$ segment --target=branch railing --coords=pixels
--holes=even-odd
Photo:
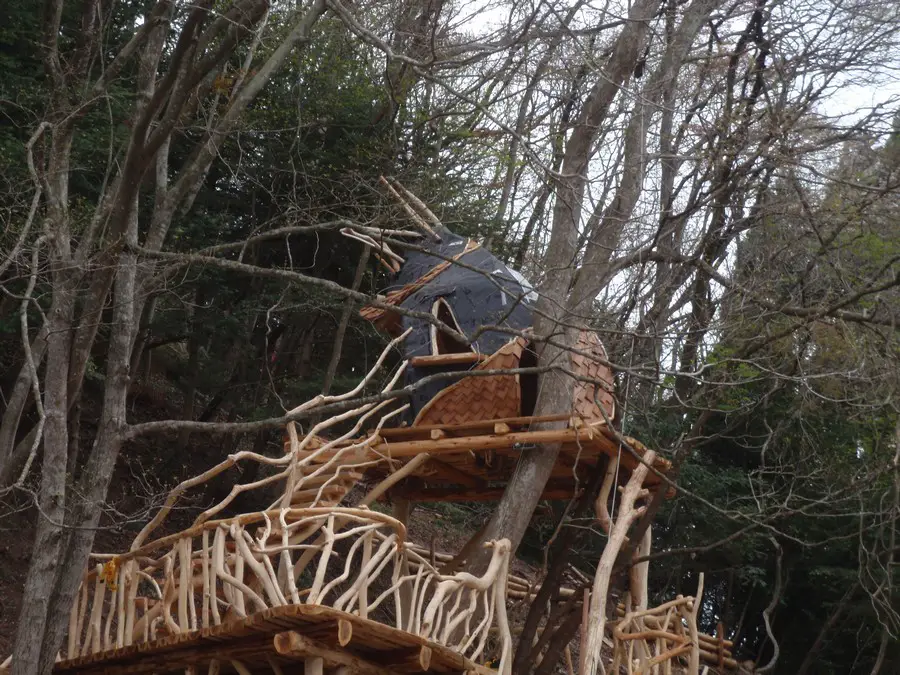
[[[109,556],[86,574],[69,620],[68,635],[61,658],[70,659],[240,620],[259,611],[286,605],[314,605],[328,607],[380,622],[446,646],[475,662],[498,655],[500,673],[510,672],[511,640],[505,605],[510,546],[506,539],[489,543],[493,556],[486,572],[480,577],[465,573],[442,576],[429,560],[406,545],[404,524],[389,516],[363,508],[330,508],[284,509],[242,515],[228,520],[210,521],[116,557]]]
[[[620,604],[617,608],[618,621],[613,624],[613,659],[611,672],[619,673],[623,667],[629,675],[672,675],[676,672],[688,675],[700,675],[703,662],[732,670],[739,665],[732,657],[729,647],[733,645],[720,634],[717,638],[700,633],[698,625],[698,613],[702,602],[703,576],[701,572],[697,594],[693,597],[680,595],[675,599],[653,608],[628,610]]]

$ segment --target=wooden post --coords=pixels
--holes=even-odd
[[[324,675],[324,661],[322,657],[316,656],[308,657],[304,660],[304,675]]]
[[[606,625],[606,602],[613,568],[631,525],[644,513],[644,507],[635,508],[635,502],[646,496],[647,492],[642,486],[649,469],[647,465],[652,465],[656,455],[654,451],[647,451],[639,466],[635,468],[622,493],[618,511],[609,531],[609,538],[599,561],[593,584],[588,629],[588,635],[585,646],[586,657],[584,675],[597,675],[601,667],[601,653]]]
[[[202,592],[201,615],[201,628],[207,628],[210,624],[210,602],[215,602],[215,589],[210,587],[210,567],[209,544],[209,531],[204,528],[201,539]]]
[[[724,632],[724,623],[720,620],[717,625],[717,646],[718,668],[723,670],[725,665],[724,661],[725,657]]]
[[[361,570],[365,570],[371,560],[374,532],[370,531],[363,534],[364,538],[361,565]],[[358,605],[359,616],[364,619],[368,618],[368,579],[360,586]],[[341,642],[342,646],[346,643]]]
[[[186,538],[184,538],[177,543],[179,566],[179,576],[178,603],[177,607],[179,628],[182,632],[186,632],[190,630],[188,606],[188,593],[191,582],[190,554],[186,551]]]
[[[704,585],[704,573],[699,573],[698,589],[693,601],[688,621],[691,637],[692,648],[690,658],[689,675],[699,675],[700,657],[700,648],[698,622],[698,616],[702,600]]]
[[[401,603],[402,615],[408,618],[410,630],[412,630],[413,623],[413,604],[414,600],[413,591],[410,587],[410,582],[407,581],[401,584],[399,591],[399,602]],[[398,497],[393,499],[392,510],[392,516],[402,523],[406,528],[412,509],[412,504],[408,499]],[[400,577],[407,577],[410,573],[410,568],[407,553],[405,549],[401,552]]]
[[[579,653],[579,675],[585,675],[586,657],[586,645],[589,615],[590,589],[584,588],[583,595],[582,620]]]

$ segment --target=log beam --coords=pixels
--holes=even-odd
[[[425,645],[412,647],[401,648],[385,652],[378,655],[379,661],[396,673],[411,673],[428,672],[430,665],[432,656],[432,652],[431,648]]]
[[[419,356],[410,358],[410,365],[420,368],[425,367],[436,367],[452,365],[461,365],[478,363],[487,360],[488,356],[472,352],[463,352],[459,353]]]
[[[345,651],[332,649],[295,631],[287,631],[274,635],[274,648],[279,655],[291,658],[304,659],[304,663],[308,663],[311,658],[319,657],[325,667],[332,668],[347,667],[356,675],[395,675],[394,672]]]

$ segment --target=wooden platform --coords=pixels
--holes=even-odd
[[[284,668],[284,672],[295,672],[307,657],[322,657],[326,668],[346,666],[359,675],[389,675],[393,673],[462,673],[479,671],[486,675],[494,671],[475,664],[448,648],[413,634],[327,607],[308,605],[289,605],[260,612],[241,621],[159,639],[152,642],[104,651],[85,657],[57,662],[54,673],[126,675],[193,671],[206,673],[212,660],[219,660],[222,673],[238,672],[231,661],[237,661],[251,672],[274,672],[273,663]],[[291,631],[299,636],[291,650],[290,645]]]
[[[620,442],[615,433],[603,423],[590,424],[579,417],[556,416],[552,417],[518,417],[477,421],[451,425],[425,425],[381,430],[367,452],[369,459],[380,457],[388,460],[368,470],[367,478],[383,478],[389,471],[389,465],[395,470],[416,456],[428,453],[429,459],[393,489],[392,493],[416,501],[488,501],[500,499],[520,453],[525,447],[559,443],[561,447],[557,462],[544,493],[543,499],[570,499],[600,462],[619,461],[623,482],[639,462]],[[657,457],[644,485],[653,491],[665,482],[657,474],[665,474],[672,466],[666,459]],[[624,437],[628,444],[640,457],[646,453],[646,447],[636,439]],[[564,429],[534,430],[541,423],[567,421]],[[340,444],[317,461],[324,462],[342,446],[359,443],[360,438]],[[671,497],[675,492],[669,488],[666,493]]]

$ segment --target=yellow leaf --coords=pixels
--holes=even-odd
[[[111,591],[117,591],[117,574],[119,565],[119,561],[118,557],[114,557],[107,562],[103,567],[100,574],[100,579],[108,586]]]

